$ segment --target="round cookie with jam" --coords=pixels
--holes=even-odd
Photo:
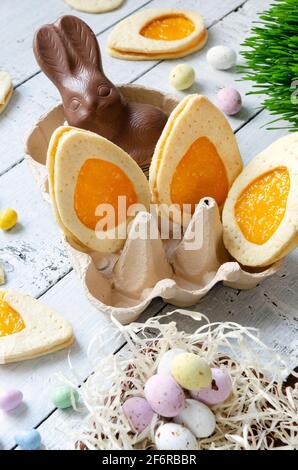
[[[124,0],[64,0],[69,6],[79,11],[90,13],[101,13],[111,11],[121,6]]]
[[[208,37],[208,33],[201,15],[197,12],[186,10],[180,10],[172,8],[155,8],[139,12],[125,19],[115,26],[108,40],[108,47],[110,54],[114,57],[129,60],[148,60],[173,59],[186,56],[202,48],[206,43]]]
[[[223,212],[224,242],[227,249],[234,258],[244,266],[259,267],[267,266],[279,260],[298,245],[298,133],[294,133],[280,139],[258,155],[249,163],[234,183],[227,199]]]

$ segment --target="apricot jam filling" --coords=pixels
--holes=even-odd
[[[173,203],[181,205],[186,204],[192,204],[192,214],[197,204],[205,197],[210,197],[214,198],[219,206],[222,206],[227,196],[229,188],[228,180],[225,167],[213,143],[206,137],[199,137],[191,146],[179,163],[174,173],[171,185],[171,199]]]
[[[0,291],[0,337],[11,335],[19,332],[23,330],[25,326],[24,322],[20,315],[12,308],[10,306],[6,301],[5,303],[4,297],[5,293]]]
[[[80,170],[77,180],[74,196],[74,205],[75,211],[80,221],[89,229],[95,230],[97,223],[104,214],[100,217],[95,215],[97,207],[102,204],[110,204],[114,209],[116,226],[125,220],[119,220],[118,213],[118,197],[122,196],[126,197],[126,207],[128,208],[137,202],[137,196],[133,184],[123,170],[113,163],[98,159],[90,158],[84,162]]]
[[[285,214],[290,187],[290,177],[288,171],[285,167],[281,167],[264,174],[248,185],[241,194],[235,205],[235,214],[236,220],[245,238],[249,241],[258,245],[262,245],[268,241],[276,231],[281,223]]]
[[[154,20],[149,23],[141,30],[140,34],[145,37],[151,39],[156,40],[173,41],[183,39],[187,37],[192,34],[195,30],[194,24],[191,20],[186,17],[182,15],[170,15],[154,19]]]

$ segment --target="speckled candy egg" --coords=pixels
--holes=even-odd
[[[190,430],[180,425],[173,423],[168,423],[160,426],[157,430],[155,436],[155,442],[157,450],[197,450],[198,448],[197,440]]]
[[[170,82],[171,86],[178,90],[185,90],[191,87],[193,84],[195,80],[195,73],[194,68],[187,64],[179,64],[171,71],[170,76]]]
[[[41,438],[40,433],[36,430],[34,429],[26,431],[23,431],[19,433],[15,436],[15,441],[18,446],[23,450],[37,450],[40,448],[41,444]]]
[[[237,56],[235,51],[229,47],[221,45],[213,47],[207,52],[207,61],[210,65],[216,69],[221,70],[228,70],[236,64]]]
[[[168,417],[168,418],[176,416],[181,412],[185,405],[185,400],[184,393],[180,386],[175,381],[171,375],[162,374],[158,374],[153,376],[146,382],[144,392],[145,390],[145,396],[151,407],[156,413],[164,417]]]
[[[180,348],[174,348],[169,350],[164,354],[163,354],[158,365],[158,369],[157,370],[159,374],[166,374],[171,375],[171,369],[173,360],[179,355],[182,354],[186,353],[186,351]]]
[[[174,419],[175,423],[180,424],[186,427],[193,433],[196,438],[205,438],[210,436],[214,433],[215,429],[216,423],[215,417],[211,410],[204,404],[192,399],[187,399],[186,401],[184,410],[176,417]]]
[[[6,391],[0,395],[0,409],[6,412],[12,411],[20,405],[23,399],[23,395],[21,391],[15,389],[11,389]]]
[[[216,368],[212,368],[212,383],[208,388],[197,391],[192,391],[191,395],[194,399],[204,403],[209,406],[218,405],[224,402],[229,398],[232,393],[232,383],[230,377],[226,371],[222,369]]]
[[[151,407],[146,399],[141,397],[132,397],[127,399],[123,405],[123,410],[124,414],[129,422],[132,430],[137,433],[142,433],[150,424],[154,415],[154,413]]]
[[[202,358],[195,354],[191,353],[186,353],[178,355],[173,361],[172,364],[172,374],[177,383],[182,387],[187,390],[197,390],[208,387],[211,383],[212,379],[211,369],[205,359]]]
[[[65,409],[69,408],[73,406],[76,406],[79,400],[79,394],[77,390],[72,387],[65,385],[66,386],[61,386],[56,389],[53,393],[52,396],[53,405],[60,409]]]
[[[223,112],[228,115],[234,115],[238,113],[241,109],[242,105],[242,99],[240,93],[235,89],[231,87],[227,87],[222,89],[217,93],[217,102],[219,109]]]

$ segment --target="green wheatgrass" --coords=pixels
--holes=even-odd
[[[260,19],[252,29],[251,36],[244,41],[241,55],[245,58],[246,64],[237,68],[244,74],[243,79],[255,82],[254,89],[247,94],[261,94],[265,96],[262,105],[266,107],[272,115],[278,116],[268,124],[274,123],[283,119],[290,123],[286,128],[292,131],[298,131],[298,0],[275,0],[270,9],[261,15]]]

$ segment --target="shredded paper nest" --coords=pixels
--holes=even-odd
[[[145,324],[135,323],[125,327],[115,320],[115,337],[107,339],[104,331],[94,339],[89,349],[90,358],[95,361],[100,347],[103,352],[104,343],[124,339],[128,344],[116,355],[109,355],[98,363],[93,374],[82,387],[81,392],[82,399],[89,412],[88,416],[80,433],[73,437],[78,449],[100,450],[135,449],[154,449],[154,434],[162,419],[158,417],[154,418],[150,428],[141,435],[136,435],[131,432],[130,426],[122,411],[122,403],[131,396],[144,396],[144,384],[157,370],[158,364],[163,354],[170,348],[181,348],[200,355],[206,359],[210,365],[227,368],[233,384],[233,396],[223,404],[212,408],[216,418],[216,431],[211,437],[198,440],[199,449],[220,450],[268,450],[273,448],[298,449],[298,383],[293,387],[286,385],[285,378],[292,373],[296,381],[297,374],[289,370],[281,358],[258,339],[257,330],[243,327],[235,323],[228,322],[211,324],[206,317],[198,313],[181,310],[177,310],[169,314],[149,319]],[[198,322],[197,329],[191,334],[178,330],[176,323],[171,316],[176,313],[183,314]]]

